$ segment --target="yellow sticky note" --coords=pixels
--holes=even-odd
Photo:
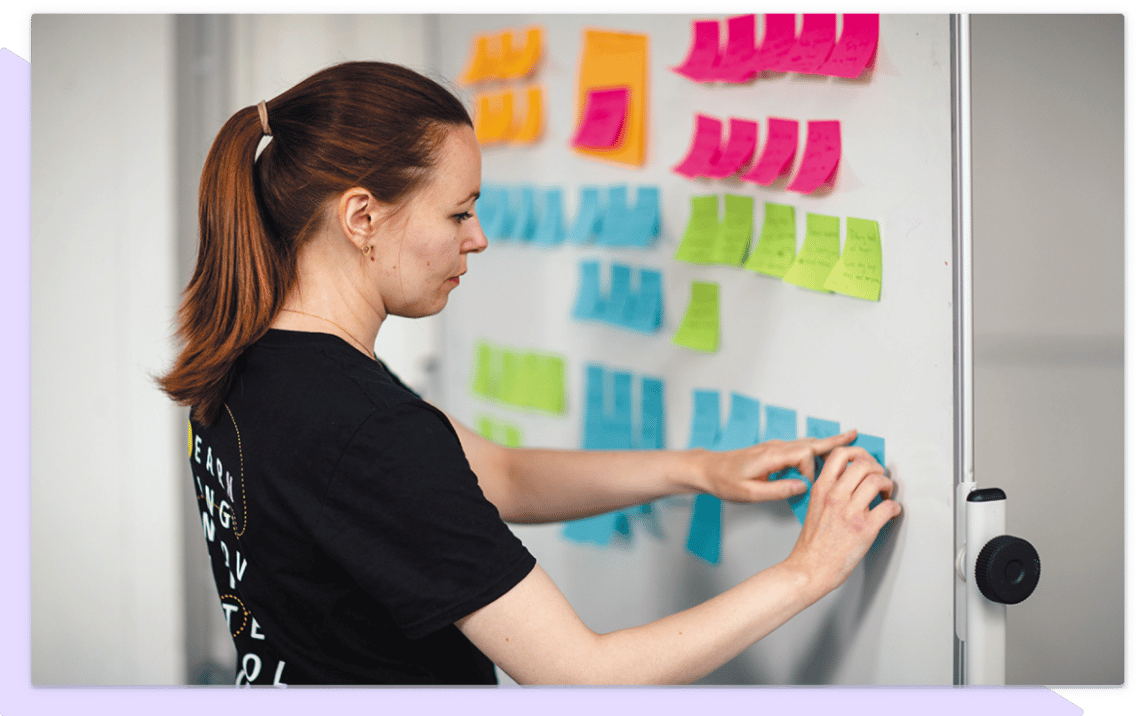
[[[828,292],[824,284],[834,266],[839,259],[839,217],[807,213],[806,218],[807,225],[804,244],[791,266],[783,278],[784,281],[817,291]]]
[[[879,225],[876,221],[847,217],[847,236],[842,254],[823,285],[826,289],[854,297],[874,301],[879,301],[881,291],[882,261]]]
[[[573,126],[581,126],[588,93],[593,90],[609,87],[626,86],[630,88],[630,101],[624,130],[620,141],[616,146],[601,148],[575,147],[574,151],[584,155],[639,168],[644,163],[646,136],[646,117],[648,101],[648,38],[645,34],[623,33],[600,30],[585,30],[579,75],[577,120]]]
[[[509,90],[480,93],[476,99],[476,115],[474,119],[476,138],[482,144],[492,144],[505,141],[509,138],[514,122],[514,104],[513,93]]]
[[[460,75],[459,82],[469,84],[481,81],[488,78],[494,64],[490,51],[490,37],[483,35],[474,38],[470,57],[467,65]]]

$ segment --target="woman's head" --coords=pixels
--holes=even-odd
[[[437,83],[401,66],[376,62],[351,62],[324,69],[264,104],[271,138],[259,156],[256,150],[263,136],[262,119],[255,104],[238,111],[225,123],[212,146],[203,169],[199,193],[199,257],[179,313],[179,336],[184,345],[173,369],[158,382],[175,401],[194,407],[194,418],[211,423],[220,408],[237,356],[264,334],[295,280],[298,252],[326,224],[331,209],[354,189],[363,189],[375,203],[399,214],[414,205],[430,182],[442,151],[455,143],[448,139],[469,134],[472,120],[458,99]]]

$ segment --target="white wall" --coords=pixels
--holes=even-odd
[[[177,463],[183,460],[180,415],[150,379],[172,360],[167,337],[175,305],[172,182],[173,121],[171,19],[151,16],[37,16],[33,21],[31,223],[32,357],[31,611],[33,684],[134,684],[177,683],[183,671]]]

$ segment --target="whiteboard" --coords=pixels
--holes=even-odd
[[[536,24],[545,28],[544,55],[533,77],[545,90],[546,114],[542,140],[531,146],[488,146],[483,153],[483,184],[563,188],[566,221],[574,221],[581,186],[656,185],[661,195],[661,234],[652,249],[560,245],[548,249],[516,242],[494,242],[485,253],[469,258],[469,271],[443,314],[441,406],[471,426],[482,416],[520,426],[526,446],[576,448],[582,444],[585,365],[593,363],[665,380],[665,447],[687,447],[695,389],[719,390],[723,423],[730,391],[796,411],[800,436],[807,416],[823,417],[883,438],[904,513],[875,557],[868,557],[844,585],[701,682],[711,684],[953,684],[953,534],[954,352],[950,22],[948,16],[882,16],[873,72],[857,81],[786,73],[740,85],[700,85],[670,70],[686,58],[694,16],[445,15],[438,18],[437,68],[447,78],[457,78],[466,64],[474,35]],[[561,525],[512,526],[588,625],[599,633],[641,624],[697,604],[788,556],[800,528],[786,503],[724,506],[722,560],[713,566],[685,550],[693,497],[673,497],[655,503],[660,536],[635,529],[631,539],[605,548],[566,540]],[[672,259],[689,217],[690,196],[728,192],[754,197],[754,243],[767,201],[794,206],[799,244],[803,242],[806,212],[879,221],[883,250],[882,296],[878,303],[811,291],[739,268],[685,264]],[[695,113],[760,120],[773,116],[801,120],[800,156],[806,119],[840,119],[843,138],[842,157],[832,192],[808,196],[733,180],[686,179],[670,171],[688,152]],[[645,164],[635,169],[587,158],[568,148],[575,127],[577,71],[585,27],[637,33],[649,36],[649,105]],[[582,259],[656,269],[662,273],[664,309],[662,331],[650,335],[571,319]],[[566,413],[558,417],[488,401],[471,392],[476,344],[482,340],[519,350],[558,354],[566,358]],[[721,342],[716,354],[699,353],[671,343],[695,280],[720,284]],[[470,107],[475,91],[455,85]]]

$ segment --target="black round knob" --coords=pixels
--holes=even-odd
[[[992,601],[1005,604],[1016,604],[1026,599],[1034,591],[1040,577],[1040,561],[1035,549],[1027,540],[1007,535],[1001,535],[990,540],[979,552],[976,563],[976,580],[981,593]]]

